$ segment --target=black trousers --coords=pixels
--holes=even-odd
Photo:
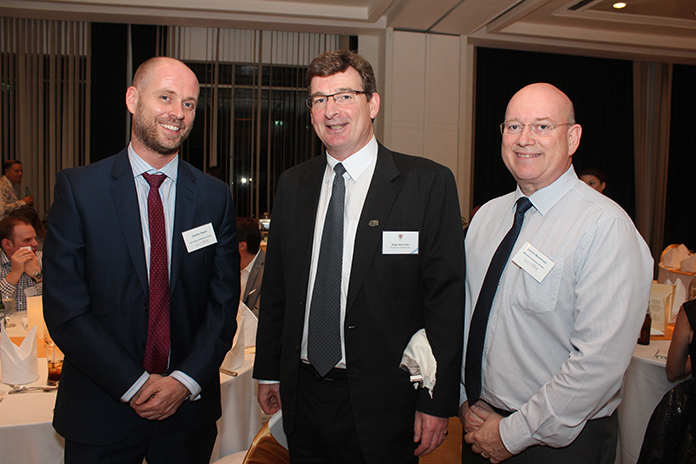
[[[173,420],[154,421],[139,419],[138,423],[126,439],[114,444],[100,446],[88,445],[66,440],[65,445],[65,464],[142,464],[144,457],[149,464],[209,464],[217,433],[217,428],[215,423],[199,431],[191,432],[180,429]]]
[[[298,381],[298,388],[296,414],[294,429],[288,440],[290,459],[293,464],[364,464],[365,461],[360,449],[349,394],[346,371],[341,369],[332,369],[324,379],[319,377],[312,365],[301,363]],[[414,456],[414,460],[407,464],[417,464],[419,459]]]
[[[579,435],[570,445],[560,448],[553,448],[539,445],[530,447],[518,454],[503,462],[508,464],[613,464],[615,460],[618,436],[618,418],[616,410],[611,416],[588,421]],[[484,464],[489,463],[489,459],[485,459],[471,450],[472,446],[462,439],[462,464]]]

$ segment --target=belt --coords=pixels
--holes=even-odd
[[[332,381],[345,380],[347,377],[347,373],[346,369],[334,368],[328,372],[325,376],[321,377],[312,364],[304,362],[300,362],[301,367],[309,373],[320,379],[327,381]]]

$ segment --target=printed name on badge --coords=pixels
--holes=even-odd
[[[210,223],[182,232],[182,235],[188,252],[190,253],[197,250],[217,243],[217,239],[211,222]]]
[[[528,242],[526,242],[512,260],[512,262],[531,275],[540,284],[550,271],[555,265],[555,263],[535,247]]]
[[[383,231],[383,254],[418,254],[419,250],[419,231]]]

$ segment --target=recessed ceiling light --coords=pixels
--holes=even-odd
[[[618,3],[614,3],[613,6],[616,9],[621,9],[627,6],[626,3],[622,2],[616,2]]]

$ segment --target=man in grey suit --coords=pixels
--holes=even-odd
[[[265,258],[265,252],[260,248],[261,238],[259,221],[254,218],[250,217],[237,217],[237,229],[239,245],[241,281],[241,301],[258,317],[259,312],[260,294]]]
[[[427,159],[395,153],[376,142],[371,121],[378,115],[380,102],[371,65],[354,51],[325,52],[311,62],[307,75],[312,124],[327,153],[286,171],[279,180],[272,218],[262,292],[254,377],[259,380],[259,401],[265,413],[274,413],[282,407],[291,460],[295,463],[415,463],[442,443],[447,432],[448,417],[456,414],[462,345],[464,281],[463,235],[455,180],[450,170]],[[414,334],[425,327],[437,366],[434,389],[412,387],[409,373],[399,368],[402,354]]]

